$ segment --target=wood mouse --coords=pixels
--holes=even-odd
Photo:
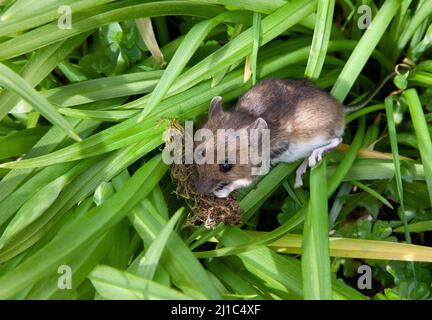
[[[296,171],[295,187],[302,186],[302,176],[308,167],[312,167],[321,160],[324,155],[335,148],[341,143],[345,125],[344,120],[344,114],[348,111],[352,112],[364,106],[345,108],[330,94],[314,85],[310,80],[267,79],[260,82],[239,98],[233,110],[228,111],[222,110],[222,97],[214,97],[211,102],[207,120],[201,128],[212,130],[215,136],[217,129],[232,129],[236,131],[243,129],[270,130],[270,160],[272,165],[281,162],[293,162],[300,159],[305,158]],[[194,164],[194,181],[197,192],[203,194],[211,193],[220,198],[227,197],[233,190],[250,185],[256,179],[251,170],[253,165],[249,163],[243,164],[231,163],[226,159],[219,162],[211,161],[207,163]],[[198,151],[204,159],[217,150],[215,145],[207,143],[204,150],[202,146]],[[237,150],[243,146],[236,145]]]

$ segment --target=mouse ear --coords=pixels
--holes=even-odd
[[[219,114],[223,113],[222,104],[222,97],[220,96],[216,96],[211,100],[210,107],[208,114],[208,117],[211,118]]]
[[[259,117],[249,126],[249,129],[256,129],[260,130],[263,129],[267,129],[268,127],[267,123],[263,118]]]

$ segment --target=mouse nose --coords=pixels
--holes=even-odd
[[[194,175],[194,181],[195,189],[197,193],[202,195],[207,194],[209,193],[212,187],[212,180],[208,178],[204,177],[200,177],[199,175]]]

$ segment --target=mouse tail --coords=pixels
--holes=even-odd
[[[354,112],[363,108],[364,107],[376,96],[386,83],[396,75],[396,74],[395,70],[385,77],[374,91],[364,99],[365,100],[357,105],[351,106],[344,106],[344,113],[346,114]]]
[[[357,111],[361,109],[369,103],[370,101],[365,102],[367,103],[363,103],[359,105],[355,106],[344,106],[343,109],[344,113],[347,114]]]

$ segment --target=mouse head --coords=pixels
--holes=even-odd
[[[194,144],[194,180],[196,191],[201,194],[212,193],[220,198],[226,198],[233,190],[250,185],[253,181],[255,177],[253,168],[260,164],[255,159],[251,159],[251,148],[260,148],[261,134],[262,130],[267,128],[267,123],[261,118],[255,118],[249,115],[241,114],[234,112],[224,112],[222,108],[222,101],[221,97],[216,97],[212,99],[207,121],[204,126],[195,133]],[[250,131],[255,131],[252,135]]]

